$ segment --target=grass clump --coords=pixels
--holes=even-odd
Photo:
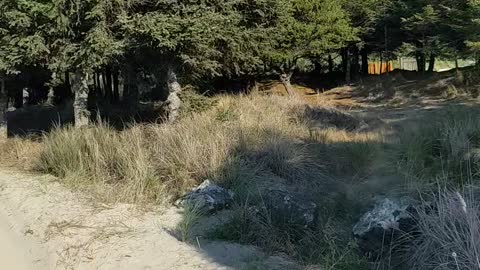
[[[195,226],[198,222],[204,213],[203,214],[199,206],[195,204],[187,204],[184,208],[183,210],[182,217],[181,221],[177,224],[176,231],[178,232],[180,239],[184,242],[188,242],[191,238],[191,233],[193,226]]]
[[[431,179],[448,174],[447,177],[457,184],[463,184],[472,178],[478,178],[480,171],[480,121],[477,116],[478,110],[472,108],[466,109],[458,109],[452,108],[440,116],[436,116],[429,120],[427,125],[420,128],[416,127],[400,134],[399,142],[396,146],[393,158],[401,172],[417,179]]]
[[[63,129],[58,129],[47,135],[44,138],[42,151],[37,162],[38,170],[58,176],[69,185],[83,189],[94,195],[99,196],[107,200],[116,201],[120,198],[124,201],[157,201],[159,193],[163,188],[157,180],[156,170],[150,162],[148,148],[145,147],[143,137],[145,127],[137,126],[123,133],[119,133],[105,125],[100,125],[83,129],[77,129],[70,127]]]
[[[480,209],[478,203],[478,199],[474,193],[467,191],[465,196],[457,192],[442,190],[435,197],[433,202],[434,208],[424,207],[418,209],[418,215],[417,220],[419,236],[415,238],[407,253],[410,269],[450,269],[454,270],[459,269],[478,269],[480,266]]]
[[[278,253],[285,254],[298,260],[304,265],[316,265],[322,267],[321,269],[366,269],[366,263],[357,252],[356,246],[350,239],[350,233],[349,229],[342,230],[348,227],[332,219],[328,219],[317,228],[308,228],[282,223],[276,223],[271,217],[267,210],[250,205],[247,203],[237,206],[232,218],[229,222],[210,232],[209,238],[255,245],[270,253]]]

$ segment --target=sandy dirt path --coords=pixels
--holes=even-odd
[[[47,266],[48,256],[39,243],[26,239],[15,230],[14,225],[7,220],[5,214],[0,211],[0,261],[1,269],[18,270],[45,270],[49,268]]]
[[[267,256],[255,248],[231,243],[215,242],[199,239],[200,247],[178,241],[172,232],[180,217],[177,209],[160,210],[143,213],[131,205],[101,205],[95,204],[78,194],[69,191],[55,181],[53,177],[41,176],[31,176],[0,170],[0,269],[12,270],[101,269],[129,270],[210,269],[214,270],[245,269],[295,269],[294,265],[280,258]]]

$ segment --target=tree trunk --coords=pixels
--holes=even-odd
[[[334,65],[333,60],[331,54],[329,54],[328,57],[328,69],[330,74],[333,73]]]
[[[421,52],[417,52],[416,55],[417,67],[417,71],[423,73],[425,72],[426,66],[425,56],[424,53]]]
[[[0,77],[0,90],[1,94],[6,94],[5,83],[5,79],[2,77]]]
[[[112,69],[110,65],[108,65],[105,69],[105,74],[104,72],[105,80],[105,85],[106,99],[111,103],[113,102],[112,83]]]
[[[293,74],[292,72],[288,73],[284,73],[280,75],[280,79],[285,88],[287,92],[290,97],[296,96],[297,94],[291,84],[291,78]]]
[[[178,119],[182,102],[179,95],[182,90],[180,83],[178,81],[177,75],[175,71],[172,67],[169,67],[167,73],[168,71],[167,78],[167,85],[169,92],[169,94],[166,102],[167,114],[166,120],[170,123],[174,122]]]
[[[362,71],[361,69],[362,74],[367,75],[368,75],[369,72],[368,67],[368,52],[366,48],[363,48],[361,51]]]
[[[125,93],[124,94],[127,99],[127,103],[129,104],[129,109],[134,113],[136,113],[138,108],[139,95],[137,79],[137,74],[135,69],[132,65],[128,65],[126,69],[127,75],[126,73],[127,79],[126,84],[127,92]]]
[[[49,105],[54,105],[55,101],[55,96],[54,87],[51,85],[50,85],[47,97],[47,102],[45,102]],[[57,74],[58,73],[54,72],[52,74],[52,81],[56,81],[57,79]]]
[[[346,48],[345,57],[345,62],[346,60],[345,67],[346,65],[345,72],[345,78],[346,84],[350,84],[351,80],[351,65],[350,52],[349,48]]]
[[[118,68],[115,67],[113,70],[112,74],[113,78],[113,99],[114,103],[117,103],[119,100],[120,95],[119,86],[119,73]]]
[[[95,87],[98,95],[101,96],[103,95],[102,80],[102,78],[101,73],[97,72],[94,74],[96,74],[97,86]]]
[[[88,84],[88,76],[85,72],[77,71],[72,78],[72,88],[75,95],[74,106],[75,123],[75,127],[79,128],[84,127],[89,125],[90,119],[90,113],[88,110],[88,95],[89,91]]]
[[[67,72],[65,72],[65,84],[66,88],[65,90],[66,92],[64,97],[65,99],[74,97],[73,96],[73,91],[71,85],[70,78],[70,74],[67,70]]]
[[[435,62],[436,58],[434,54],[431,54],[430,57],[429,63],[428,72],[434,72],[435,64]]]
[[[353,57],[352,74],[354,79],[356,78],[360,71],[360,53],[358,47],[355,46],[353,50]]]

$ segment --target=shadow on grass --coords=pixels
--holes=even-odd
[[[403,145],[400,137],[408,132],[410,136],[424,136],[424,129],[451,118],[452,114],[461,116],[461,114],[474,115],[480,112],[478,104],[455,103],[444,103],[430,108],[421,107],[371,111],[370,114],[378,114],[387,119],[387,130],[384,141],[328,141],[314,137],[302,140],[285,137],[273,130],[266,131],[264,137],[255,140],[267,143],[261,145],[253,145],[247,140],[238,143],[229,160],[216,172],[212,174],[217,176],[214,181],[236,192],[235,204],[223,222],[211,223],[200,232],[191,236],[187,241],[198,248],[201,253],[218,263],[236,269],[292,269],[274,265],[269,256],[280,255],[303,267],[309,265],[320,265],[328,269],[368,269],[368,264],[358,250],[351,236],[351,229],[358,218],[371,204],[376,196],[387,196],[412,192],[407,187],[412,179],[405,176],[405,169],[399,160]],[[312,229],[284,226],[272,222],[267,211],[262,213],[262,198],[269,188],[279,188],[316,203],[320,207],[317,226]],[[237,249],[253,250],[248,245],[258,246],[262,252],[252,252],[250,256],[240,258],[234,253],[224,253],[233,245]],[[435,176],[431,175],[424,181],[434,180]],[[202,217],[199,221],[207,219],[212,217]],[[271,137],[278,138],[272,143]]]

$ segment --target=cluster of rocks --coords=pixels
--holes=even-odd
[[[308,228],[313,228],[317,225],[318,208],[317,204],[283,190],[273,189],[268,189],[263,195],[261,209],[257,207],[251,211],[261,214],[268,213],[272,221],[276,224],[293,225]],[[233,203],[234,193],[215,184],[207,180],[177,201],[178,206],[194,205],[201,213],[210,214],[229,208]]]
[[[406,234],[413,234],[416,228],[415,223],[415,218],[417,206],[416,201],[408,197],[388,198],[378,199],[372,208],[362,216],[353,228],[353,235],[363,253],[372,259],[376,259],[381,256],[380,252],[388,247]],[[251,208],[252,212],[263,216],[266,212],[275,224],[290,225],[312,229],[317,226],[319,209],[317,204],[300,196],[295,195],[285,190],[273,189],[267,189],[262,196],[262,202],[260,207],[256,206]],[[234,193],[215,184],[207,180],[184,196],[176,204],[180,206],[194,205],[205,214],[212,214],[231,207],[234,202]]]

